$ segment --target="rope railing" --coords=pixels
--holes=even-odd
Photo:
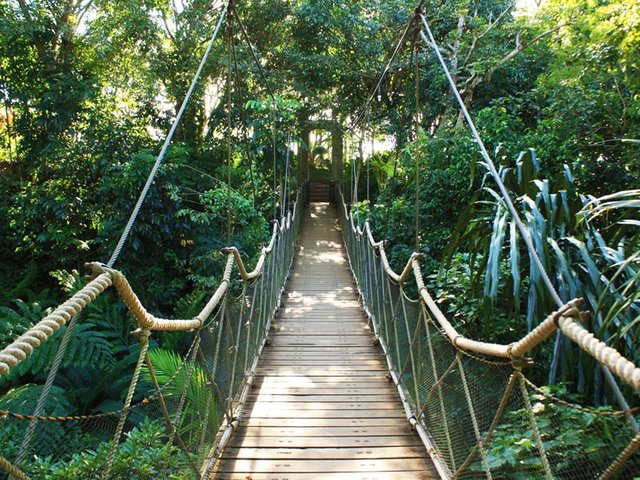
[[[123,273],[100,263],[87,264],[93,275],[88,284],[0,352],[0,375],[5,376],[31,355],[74,317],[82,318],[81,313],[111,286],[133,317],[140,343],[136,365],[123,406],[118,412],[74,417],[35,417],[26,412],[0,412],[0,435],[3,454],[0,470],[15,478],[42,478],[46,472],[24,459],[51,454],[54,459],[83,453],[72,449],[72,439],[95,428],[101,437],[110,436],[111,440],[94,457],[97,467],[86,478],[113,478],[121,467],[120,452],[133,426],[146,418],[164,427],[183,470],[206,477],[222,443],[237,424],[259,358],[270,330],[271,320],[276,312],[293,257],[295,240],[300,224],[302,204],[299,192],[293,209],[274,223],[269,244],[263,248],[253,270],[249,273],[236,247],[225,248],[226,262],[219,285],[200,312],[190,319],[171,319],[154,316],[144,307]],[[159,380],[154,363],[154,353],[150,346],[150,335],[160,331],[190,332],[194,341],[188,353],[181,359],[180,366],[169,380]],[[29,455],[18,456],[9,447],[9,431],[23,432],[29,422],[35,423],[30,435]],[[136,402],[142,382],[154,391],[152,395]],[[172,458],[154,474],[158,479],[172,471]],[[54,447],[48,437],[53,430],[67,440]],[[205,403],[200,411],[194,407],[198,402]],[[233,280],[233,271],[238,273],[239,283]],[[10,442],[20,444],[20,434]]]
[[[485,146],[483,140],[451,74],[433,34],[428,22],[418,6],[415,13],[415,19],[418,25],[420,38],[431,47],[447,80],[458,105],[477,144],[485,165],[497,186],[503,201],[507,208],[526,246],[530,260],[535,267],[543,282],[549,294],[558,308],[563,308],[563,302],[559,293],[547,273],[535,247],[530,232],[524,225],[506,187],[499,174],[494,163]],[[606,364],[602,362],[602,373],[621,408],[629,410],[629,406],[610,369],[606,368]],[[640,432],[640,428],[633,418],[629,419],[635,431]],[[595,320],[598,328],[600,321],[597,316]],[[588,348],[596,348],[593,344]]]
[[[393,271],[386,256],[383,241],[377,242],[373,238],[369,222],[365,221],[364,228],[357,227],[342,197],[344,214],[349,216],[352,233],[360,238],[366,238],[369,247],[377,251],[384,271],[390,279],[399,284],[403,284],[407,279],[412,269],[420,297],[455,346],[472,352],[499,357],[513,359],[520,358],[527,354],[559,329],[583,350],[615,373],[636,391],[640,394],[640,368],[612,348],[598,340],[578,323],[588,314],[579,312],[579,307],[584,303],[584,299],[575,299],[568,302],[552,313],[533,330],[520,340],[506,345],[476,341],[459,334],[439,308],[426,287],[420,268],[421,255],[415,252],[410,257],[403,271],[399,274]]]
[[[423,440],[442,478],[616,478],[640,471],[639,443],[632,424],[624,419],[633,415],[633,411],[590,410],[563,400],[541,396],[525,377],[525,369],[532,363],[526,357],[559,329],[598,364],[609,369],[636,392],[640,394],[640,370],[636,364],[596,338],[581,325],[589,312],[581,312],[582,299],[571,300],[550,314],[533,330],[517,341],[507,344],[478,341],[460,334],[440,309],[427,288],[420,269],[421,254],[413,253],[400,273],[393,270],[387,258],[385,241],[375,241],[369,221],[359,226],[340,193],[341,204],[338,208],[350,265],[376,338],[384,350],[391,376],[399,391],[409,420]],[[587,422],[581,438],[566,443],[557,438],[563,435],[563,421]],[[418,299],[410,299],[405,288],[411,279],[418,287]],[[576,426],[571,424],[574,436]]]

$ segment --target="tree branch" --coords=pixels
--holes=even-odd
[[[32,37],[33,38],[33,42],[41,62],[44,64],[45,68],[48,72],[53,72],[56,68],[55,64],[47,53],[44,43],[37,33],[34,33]],[[34,28],[34,23],[29,10],[29,7],[25,0],[18,0],[18,4],[26,22],[32,27],[32,31],[37,32],[37,29]]]
[[[176,40],[168,24],[168,21],[165,10],[161,10],[161,15],[167,34],[171,40],[174,45],[177,45]]]
[[[483,74],[478,74],[468,79],[465,87],[461,93],[463,97],[476,88],[479,84],[490,81],[493,74],[501,67],[510,61],[523,51],[535,44],[544,38],[554,33],[568,25],[569,24],[561,24],[554,28],[548,30],[539,34],[530,41],[523,44],[521,40],[522,31],[519,31],[516,36],[516,45],[514,49],[498,60]]]
[[[485,37],[493,28],[497,26],[508,13],[512,10],[515,5],[515,0],[513,0],[498,16],[495,21],[491,22],[485,30],[481,34],[477,35],[474,34],[473,40],[469,50],[461,66],[467,65],[473,52],[474,52],[478,41]]]

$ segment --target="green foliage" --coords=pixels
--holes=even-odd
[[[387,161],[386,168],[393,175],[377,197],[369,213],[376,238],[385,238],[391,241],[389,257],[395,269],[401,269],[412,251],[419,245],[426,256],[426,272],[437,269],[443,253],[453,231],[454,220],[473,195],[469,183],[470,166],[475,164],[478,154],[466,135],[454,130],[441,129],[436,137],[430,138],[423,132],[418,142],[406,145],[402,152],[397,166],[390,168],[391,160]],[[419,218],[419,232],[416,236],[416,213]],[[420,179],[416,193],[416,168]],[[419,208],[416,212],[416,200]]]
[[[120,408],[129,383],[139,352],[139,341],[130,335],[131,322],[124,306],[111,292],[105,292],[87,307],[86,313],[81,314],[74,328],[56,380],[56,388],[64,389],[66,402],[73,407],[72,414],[113,411]],[[62,339],[68,327],[63,326],[6,376],[0,378],[0,388],[5,391],[21,383],[32,382],[43,383],[52,365]],[[57,276],[69,294],[73,293],[85,284],[77,275],[58,272]],[[23,328],[27,328],[41,319],[45,314],[34,304],[37,309]],[[23,413],[31,413],[37,403],[35,400]],[[54,399],[50,399],[45,406],[45,411],[53,405]],[[18,312],[9,310],[18,319]],[[7,326],[12,318],[8,317]]]
[[[609,464],[608,460],[626,447],[632,437],[629,427],[623,423],[623,419],[606,415],[612,412],[609,407],[596,408],[589,411],[583,411],[548,400],[545,395],[534,393],[531,397],[532,408],[548,460],[559,478],[569,477],[579,472],[593,472],[604,471]],[[493,474],[504,478],[525,479],[544,475],[544,471],[527,409],[523,408],[506,413],[494,432],[486,452],[487,462]],[[565,400],[580,401],[574,396],[568,395],[563,384],[553,388],[545,387],[546,393],[553,393]],[[484,471],[481,462],[477,461],[470,468],[476,471]],[[630,475],[633,471],[623,471],[623,477]]]
[[[49,273],[79,267],[87,260],[108,259],[153,164],[161,142],[184,97],[215,20],[210,3],[198,1],[24,2],[0,1],[0,186],[4,194],[0,204],[0,342],[2,346],[26,330],[67,294],[50,288],[69,279]],[[587,326],[630,358],[639,358],[638,196],[640,119],[640,14],[635,0],[548,0],[535,17],[513,14],[511,1],[493,0],[480,2],[445,1],[425,12],[489,149],[497,149],[502,174],[564,299],[585,295],[595,316]],[[218,249],[232,243],[250,265],[269,236],[268,220],[279,207],[288,137],[303,138],[309,122],[329,116],[339,126],[357,117],[377,79],[381,65],[416,5],[414,0],[336,2],[332,0],[266,1],[237,5],[276,97],[276,109],[239,31],[234,36],[232,102],[220,101],[228,59],[224,42],[218,40],[116,267],[125,272],[145,306],[157,314],[191,317],[218,284],[224,260]],[[379,152],[371,161],[372,199],[356,206],[360,219],[371,218],[376,237],[390,239],[389,257],[395,269],[402,268],[413,249],[426,254],[425,270],[442,306],[464,332],[482,332],[485,340],[508,342],[536,324],[553,307],[503,205],[477,169],[477,146],[462,129],[458,108],[453,105],[444,76],[423,44],[417,56],[410,52],[410,35],[381,85],[368,113],[377,135],[395,139],[395,152]],[[76,414],[119,409],[139,350],[139,342],[128,334],[133,325],[121,304],[110,293],[99,298],[79,321],[56,382],[56,400]],[[551,368],[550,379],[568,378],[599,401],[604,398],[596,365],[559,336],[555,345],[542,347],[535,359]],[[3,381],[2,390],[16,392],[18,382],[41,385],[66,328],[62,329]],[[164,379],[174,370],[189,342],[189,335],[163,334],[155,355]],[[149,440],[152,450],[174,462],[173,446],[156,444],[161,437],[153,424],[132,432],[127,445]],[[188,390],[189,418],[200,419],[205,392],[203,373],[197,369]],[[226,113],[232,114],[231,225],[227,221]],[[73,458],[76,478],[94,478],[93,464],[104,458],[105,450]],[[61,462],[41,458],[51,478],[66,478]],[[132,471],[148,479],[155,459],[143,457]],[[415,61],[420,66],[420,106],[415,97]],[[528,146],[535,147],[542,161],[529,151],[514,164],[509,160]],[[365,176],[361,166],[358,198],[364,198]],[[31,402],[39,385],[19,393]],[[127,460],[118,456],[119,474],[124,477]],[[416,113],[423,133],[414,135]],[[273,152],[273,125],[277,125],[275,159]],[[324,144],[314,152],[327,158]],[[147,394],[148,381],[135,394]],[[465,252],[455,257],[453,245]],[[445,271],[443,258],[453,258]]]
[[[91,324],[79,324],[75,327],[61,367],[72,366],[85,367],[93,365],[99,365],[106,370],[110,370],[115,367],[115,352],[107,337],[110,333],[102,331],[98,326]],[[63,325],[53,337],[39,347],[30,358],[23,362],[15,369],[14,376],[20,376],[29,373],[37,377],[46,375],[51,366],[67,327]]]
[[[182,416],[178,419],[177,426],[179,433],[188,445],[198,445],[203,432],[216,432],[218,428],[222,411],[218,411],[217,401],[204,369],[196,363],[193,367],[188,385],[187,383],[189,364],[183,365],[183,358],[175,352],[162,349],[149,350],[149,358],[153,366],[158,383],[163,389],[163,393],[166,398],[177,400],[185,395],[186,400]],[[147,382],[151,382],[149,371],[145,366],[142,375]],[[173,382],[169,382],[178,371]]]
[[[43,391],[44,386],[27,383],[10,390],[0,398],[0,409],[20,414],[31,414]],[[60,422],[43,422],[38,425],[37,434],[40,438],[39,444],[43,446],[42,450],[43,455],[52,455],[58,451],[60,442],[69,438],[69,429]],[[10,458],[15,458],[20,450],[21,442],[24,436],[28,422],[4,421],[0,423],[0,436],[3,440],[3,454]],[[54,385],[49,392],[50,406],[46,413],[51,416],[65,416],[72,415],[76,410],[70,401],[69,397],[62,387]],[[81,442],[75,446],[81,448],[85,445]],[[80,434],[78,428],[70,427]]]
[[[7,392],[0,400],[1,408],[7,410],[17,413],[27,413],[37,401],[41,394],[43,387],[42,385],[25,384]],[[50,412],[50,416],[65,416],[73,413],[73,407],[66,397],[64,390],[58,386],[53,386],[51,392],[52,403],[53,407]]]
[[[636,358],[640,347],[633,330],[640,317],[637,304],[638,294],[638,233],[634,213],[640,205],[637,191],[622,192],[599,199],[579,195],[568,167],[554,180],[541,178],[539,161],[532,149],[520,155],[513,166],[505,165],[500,168],[500,175],[508,190],[517,197],[516,206],[541,261],[564,301],[579,297],[585,297],[594,313],[592,328],[600,338],[621,351],[628,358]],[[476,275],[484,275],[485,318],[484,334],[499,330],[488,314],[495,310],[498,297],[500,311],[526,312],[528,330],[534,328],[555,306],[541,274],[532,262],[516,225],[499,193],[489,186],[485,186],[477,201],[466,208],[459,220],[458,228],[451,245],[452,249],[460,245],[481,256]],[[558,336],[552,359],[545,359],[544,363],[550,362],[549,381],[572,380],[582,392],[597,389],[599,375],[591,359],[576,353],[574,344]],[[527,282],[528,292],[522,289],[524,278]]]
[[[167,441],[167,436],[164,425],[147,419],[140,425],[134,428],[126,434],[126,438],[118,447],[109,478],[116,480],[144,480],[154,477],[159,477],[174,480],[186,480],[192,478],[193,473],[186,465],[186,460],[181,450]],[[25,472],[33,477],[48,480],[68,480],[75,479],[88,480],[98,478],[103,474],[111,442],[103,442],[96,450],[73,454],[70,458],[59,461],[54,460],[50,457],[37,457],[35,463],[31,463]]]
[[[481,262],[476,261],[472,263],[468,253],[454,255],[448,262],[446,268],[440,269],[427,277],[427,286],[440,308],[460,333],[471,338],[489,338],[498,343],[509,343],[526,332],[525,323],[525,315],[507,311],[503,309],[493,309],[488,319],[483,310],[483,301],[479,293],[481,280],[477,274]],[[500,274],[507,276],[508,272],[504,264]]]
[[[25,332],[46,314],[38,302],[28,303],[17,298],[13,303],[14,307],[0,307],[0,344],[5,345],[9,343]]]

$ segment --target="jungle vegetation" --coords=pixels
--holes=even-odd
[[[268,86],[239,30],[232,33],[232,57],[224,36],[217,43],[117,266],[126,273],[147,307],[158,314],[182,316],[206,297],[223,272],[224,258],[219,249],[227,244],[227,112],[232,117],[231,242],[250,264],[269,235],[269,225],[283,180],[288,137],[298,146],[291,180],[296,190],[301,177],[295,175],[299,157],[311,158],[313,174],[325,178],[336,130],[341,130],[345,143],[342,182],[347,200],[354,199],[352,171],[356,171],[359,219],[370,218],[377,237],[390,240],[390,259],[399,269],[417,245],[425,255],[424,272],[443,309],[462,331],[490,341],[509,342],[534,327],[554,307],[481,160],[432,51],[410,32],[370,105],[364,104],[407,21],[412,18],[415,2],[407,0],[237,0],[236,6],[260,60]],[[0,297],[0,346],[8,344],[80,285],[85,262],[108,259],[190,83],[217,18],[220,3],[197,0],[68,0],[53,2],[0,0]],[[630,358],[640,359],[640,4],[635,0],[544,0],[529,5],[513,0],[443,0],[422,6],[467,104],[554,281],[565,300],[585,296],[593,313],[588,328]],[[93,307],[76,339],[83,344],[64,359],[58,404],[65,415],[107,411],[123,400],[127,383],[119,380],[131,369],[137,345],[128,335],[133,323],[117,302],[100,301]],[[536,353],[537,383],[555,385],[597,407],[612,400],[595,364],[560,337]],[[0,384],[0,409],[38,393],[56,350],[56,338]],[[167,333],[152,346],[167,355],[183,355],[189,342]],[[131,440],[155,436],[158,426],[142,424]],[[99,373],[109,379],[88,389],[85,378]],[[231,78],[230,110],[224,95]]]

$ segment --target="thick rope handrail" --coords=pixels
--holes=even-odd
[[[6,459],[5,457],[0,454],[0,469],[6,472],[13,478],[17,480],[31,480],[28,476],[17,467]]]
[[[146,329],[156,331],[184,331],[196,329],[201,327],[206,319],[217,306],[229,287],[230,283],[231,271],[233,264],[233,257],[228,256],[223,276],[219,286],[210,300],[200,313],[191,319],[176,319],[174,320],[157,317],[148,312],[142,304],[130,285],[124,274],[116,270],[110,269],[99,264],[90,264],[91,268],[98,271],[101,269],[110,274],[113,280],[113,284],[122,300],[133,315],[139,327],[144,330]]]
[[[265,262],[266,256],[268,252],[267,248],[263,248],[262,252],[259,258],[254,270],[248,273],[241,256],[239,250],[235,247],[227,247],[222,249],[222,252],[226,254],[231,255],[234,259],[237,266],[242,279],[245,281],[249,281],[254,279],[258,277],[262,271],[262,267]]]
[[[0,351],[0,375],[7,375],[10,370],[29,357],[37,347],[47,340],[108,288],[113,286],[135,319],[139,329],[154,331],[187,331],[200,328],[220,304],[230,286],[232,268],[235,263],[244,281],[257,277],[262,271],[266,258],[272,251],[278,236],[290,229],[294,223],[295,215],[290,212],[279,222],[275,222],[269,245],[263,249],[255,268],[249,275],[236,248],[232,247],[223,250],[228,252],[226,264],[220,284],[201,312],[191,319],[167,319],[154,316],[145,309],[123,273],[98,262],[89,263],[84,266],[90,269],[95,277],[79,291],[6,347]],[[297,208],[300,194],[292,207]]]
[[[110,274],[105,273],[100,275],[49,314],[6,347],[0,351],[0,374],[5,375],[9,373],[10,369],[26,359],[31,353],[58,330],[78,314],[101,293],[114,283]]]
[[[266,260],[266,256],[273,250],[277,233],[281,232],[283,233],[290,229],[295,218],[296,205],[297,199],[293,207],[293,213],[290,211],[278,221],[274,221],[273,228],[273,234],[270,242],[268,246],[263,248],[253,271],[248,272],[238,249],[232,246],[221,249],[221,252],[228,255],[233,255],[237,267],[241,276],[244,281],[251,281],[258,277],[262,272],[263,266]]]
[[[584,299],[574,299],[562,305],[535,328],[521,339],[508,345],[478,341],[466,337],[458,332],[448,320],[429,293],[424,281],[420,266],[421,255],[414,252],[407,263],[412,271],[421,299],[454,346],[463,350],[486,355],[514,360],[521,358],[547,339],[559,329],[583,350],[640,393],[640,369],[636,364],[622,356],[619,352],[597,339],[578,322],[587,313],[580,313],[579,307],[584,304]],[[385,274],[392,280],[401,285],[407,280],[406,266],[401,274],[393,271],[389,265],[384,249],[384,241],[375,241],[368,220],[362,229],[355,225],[354,217],[348,208],[340,191],[342,207],[350,224],[354,235],[367,241],[369,247],[379,252]]]

